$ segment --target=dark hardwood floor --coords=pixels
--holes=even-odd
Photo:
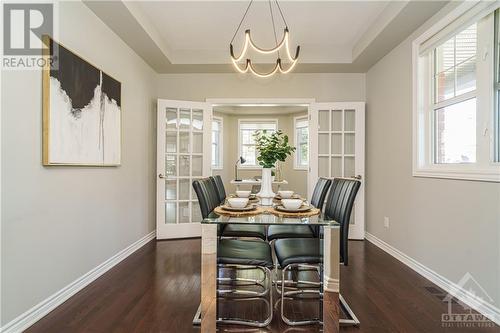
[[[60,306],[27,330],[27,332],[89,332],[93,333],[124,332],[200,332],[199,328],[193,327],[191,323],[199,304],[200,296],[200,239],[153,242],[152,241]],[[361,321],[361,326],[356,328],[341,327],[342,332],[499,332],[499,326],[478,328],[462,327],[442,328],[441,315],[447,311],[447,303],[443,303],[445,292],[376,247],[368,242],[357,241],[350,244],[350,265],[341,269],[341,292]],[[287,328],[276,316],[270,329],[227,328],[223,331],[242,332],[318,332],[318,327]],[[291,307],[292,311],[300,315],[301,308]]]

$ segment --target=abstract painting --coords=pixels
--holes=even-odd
[[[120,165],[121,155],[121,83],[78,56],[46,35],[45,44],[48,48],[44,55],[47,61],[43,73],[43,165],[70,165],[113,166]]]

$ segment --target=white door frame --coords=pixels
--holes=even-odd
[[[206,102],[211,104],[212,111],[214,106],[229,105],[240,104],[244,104],[267,105],[267,106],[274,105],[300,105],[307,106],[308,110],[309,121],[311,122],[312,106],[317,101],[313,98],[207,98]],[[307,198],[311,199],[313,190],[316,179],[312,177],[311,172],[311,168],[309,168],[308,177],[308,189]]]
[[[156,176],[157,184],[156,216],[157,226],[157,239],[169,239],[193,237],[197,237],[201,236],[201,221],[189,223],[179,223],[179,213],[176,208],[176,223],[166,223],[165,198],[165,159],[166,136],[165,123],[165,110],[170,107],[178,109],[185,108],[203,110],[203,146],[202,169],[202,175],[197,177],[207,177],[211,175],[211,127],[212,113],[211,106],[207,103],[203,102],[183,101],[177,100],[157,99],[157,172]],[[177,192],[175,202],[177,206],[179,198],[179,188],[177,187]],[[179,156],[179,142],[177,138],[177,151],[174,155]],[[192,215],[191,202],[190,205],[190,219]],[[179,166],[177,163],[177,176],[178,178]],[[194,190],[190,186],[190,193]],[[193,201],[191,196],[188,201]],[[190,151],[187,155],[191,155],[191,148]]]
[[[318,124],[318,126],[310,126],[309,132],[310,134],[310,175],[312,179],[317,179],[319,175],[318,166],[318,162],[319,154],[318,150],[319,110],[348,110],[350,109],[355,110],[355,175],[343,175],[346,176],[361,176],[361,186],[357,195],[354,207],[355,224],[350,224],[349,239],[364,239],[365,231],[365,102],[326,102],[324,103],[316,103],[311,106],[314,110],[311,113],[310,124]]]

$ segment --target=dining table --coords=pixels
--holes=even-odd
[[[201,332],[217,332],[218,304],[217,290],[218,286],[217,245],[219,240],[218,229],[229,224],[252,224],[269,226],[274,225],[306,225],[319,228],[319,236],[324,240],[318,244],[323,247],[319,252],[323,255],[323,259],[319,276],[321,281],[320,290],[322,297],[318,299],[319,305],[319,324],[324,332],[339,332],[340,306],[339,307],[340,260],[339,248],[340,242],[340,225],[335,221],[325,216],[320,213],[314,216],[291,214],[279,212],[271,207],[258,205],[258,213],[254,215],[246,213],[241,215],[227,214],[220,214],[220,209],[213,212],[201,222],[201,300],[199,309],[195,316],[194,323],[201,326]],[[281,320],[278,315],[272,320]]]

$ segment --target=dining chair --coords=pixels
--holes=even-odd
[[[223,204],[225,201],[226,197],[226,193],[222,178],[220,175],[216,175],[211,177],[215,182],[215,184],[217,191],[220,203]]]
[[[246,237],[251,238],[258,238],[266,241],[266,227],[262,225],[249,225],[227,224],[222,230],[222,237],[229,237],[242,238]],[[216,188],[218,195],[219,202],[223,204],[226,198],[226,193],[222,179],[220,175],[216,175],[211,177],[210,178]]]
[[[218,206],[220,205],[220,199],[216,188],[215,183],[212,179],[208,178],[202,178],[204,179],[194,180],[192,184],[195,191],[197,195],[202,217],[203,219],[207,218],[212,211]]]
[[[266,241],[257,240],[219,239],[217,246],[217,265],[218,269],[241,270],[256,269],[264,272],[264,279],[258,280],[236,277],[220,277],[218,272],[217,281],[218,281],[217,296],[224,298],[236,298],[243,299],[248,298],[253,299],[257,298],[262,299],[266,302],[269,315],[262,321],[257,321],[240,318],[218,318],[217,322],[221,323],[245,325],[255,327],[265,327],[271,322],[273,317],[272,284],[271,272],[274,267],[270,246]],[[205,178],[193,181],[193,187],[197,195],[203,219],[207,218],[220,203],[218,192],[213,178]],[[219,288],[219,283],[223,285],[228,282],[232,286],[236,287],[242,283],[246,285],[257,285],[262,287],[263,291],[257,291],[245,289],[228,288]]]
[[[303,265],[317,267],[318,274],[321,274],[322,254],[322,240],[320,236],[317,238],[299,238],[279,239],[274,242],[274,248],[278,263],[278,268],[282,269],[281,284],[281,316],[283,321],[289,325],[293,326],[310,324],[319,320],[316,318],[307,320],[297,321],[290,320],[284,313],[284,300],[298,294],[309,293],[315,293],[321,297],[321,288],[314,290],[310,287],[318,284],[314,283],[309,283],[302,281],[309,289],[299,290],[298,283],[294,283],[292,291],[286,291],[287,287],[285,277],[287,271],[295,269]],[[348,241],[349,223],[354,202],[361,183],[358,179],[348,178],[334,178],[326,202],[324,217],[330,219],[334,220],[340,224],[340,260],[344,265],[348,265]],[[340,319],[341,324],[359,324],[358,320],[344,299],[340,294],[341,307],[347,312],[351,319]],[[321,283],[317,285],[321,287]]]
[[[273,225],[268,228],[268,234],[267,240],[272,241],[277,239],[290,238],[311,238],[317,236],[319,231],[317,227],[304,226],[280,225]],[[312,197],[310,203],[313,206],[317,208],[321,211],[323,207],[327,193],[331,185],[332,181],[329,179],[321,177],[318,180],[315,186]]]

